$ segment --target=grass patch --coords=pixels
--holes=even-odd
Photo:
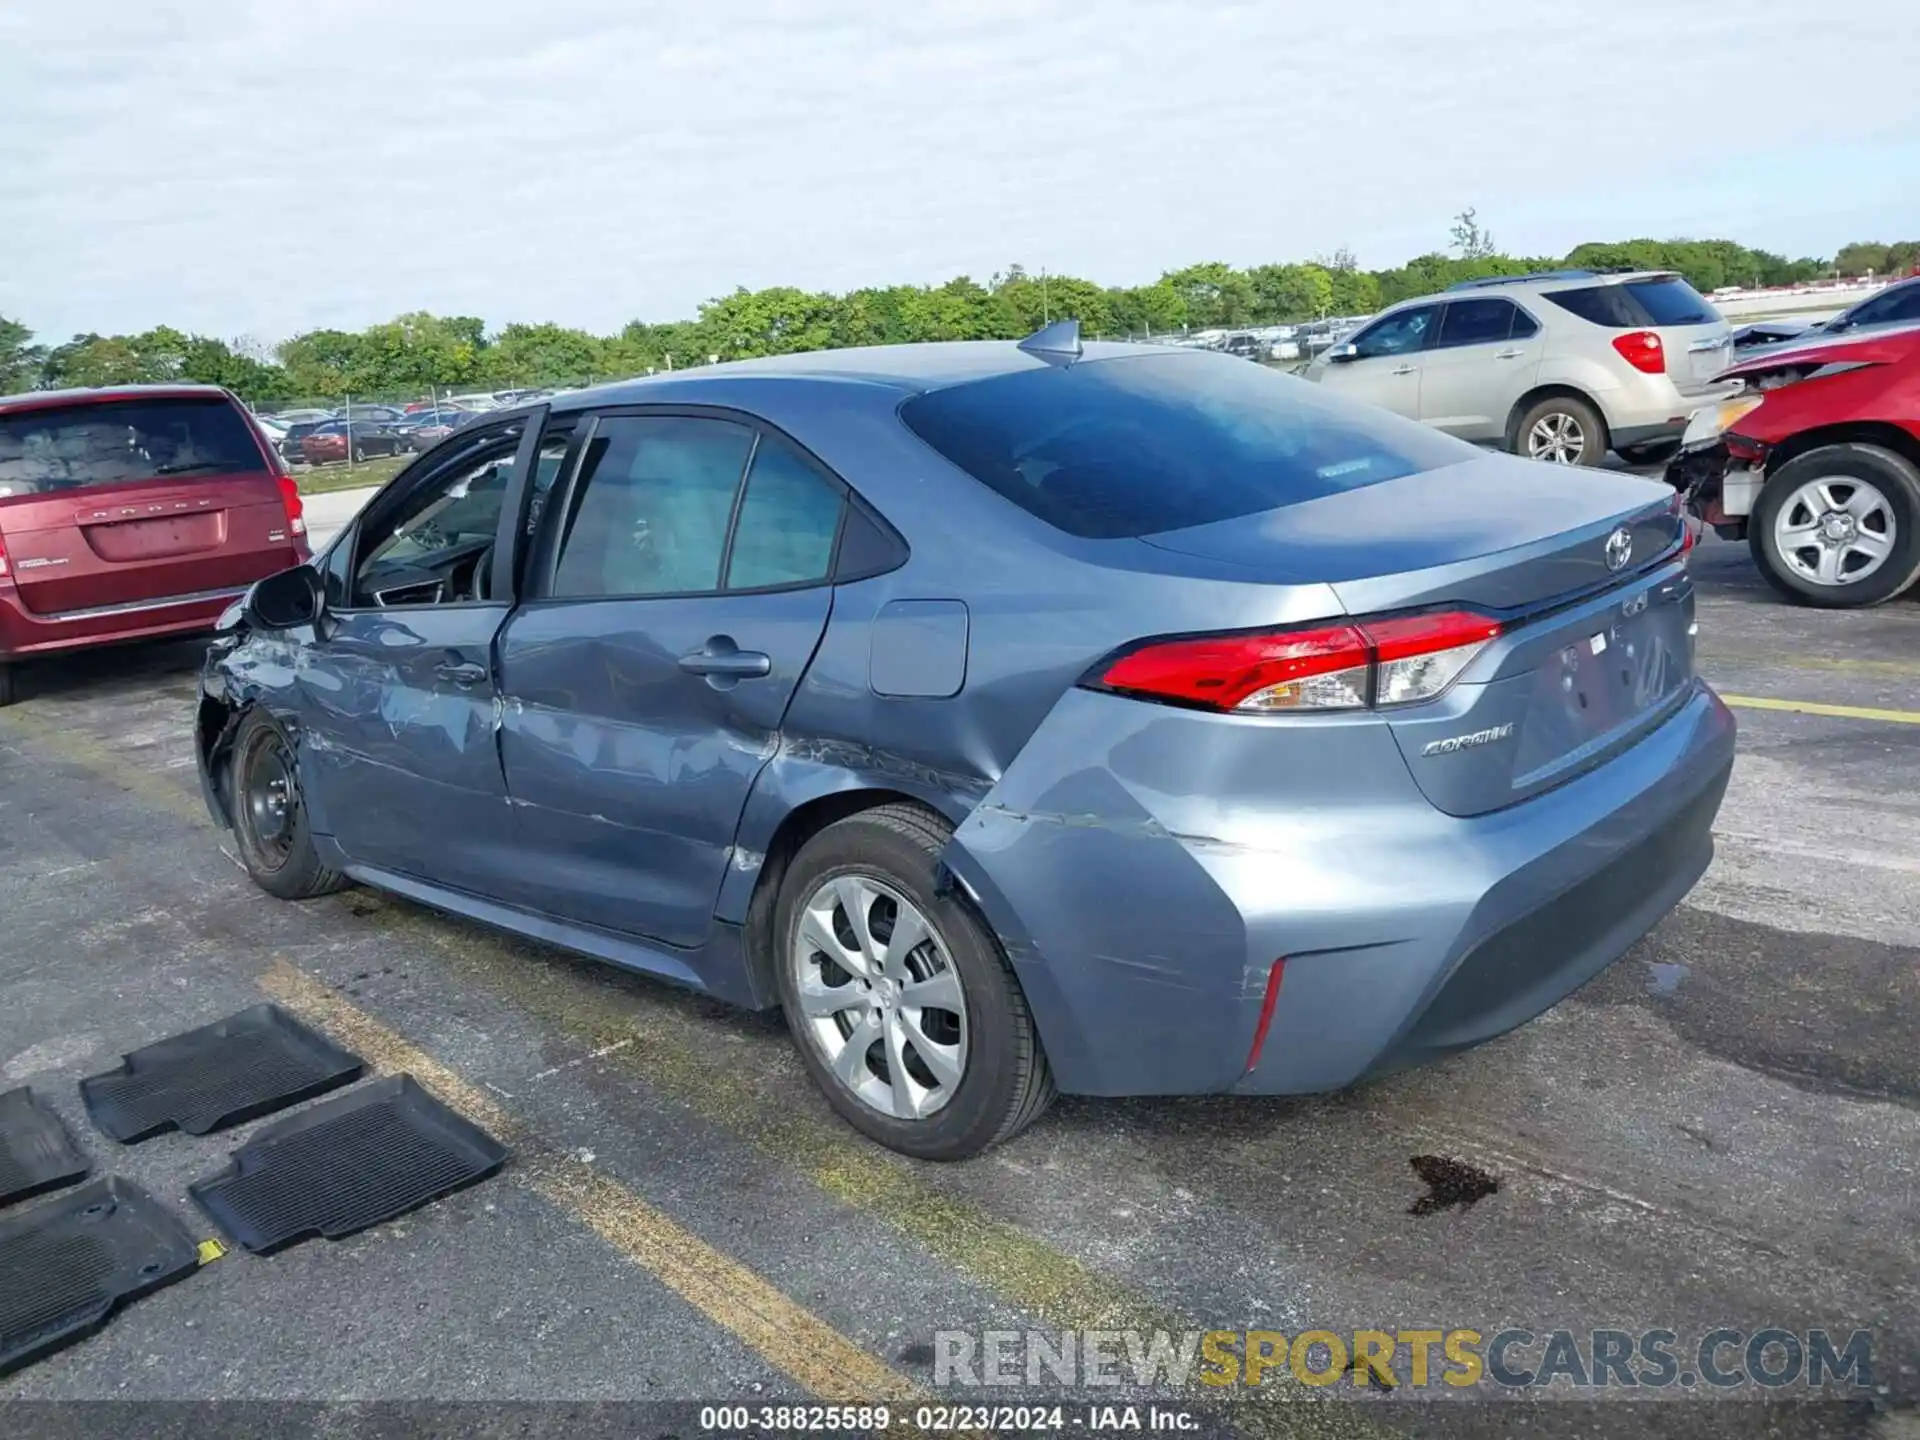
[[[416,456],[404,454],[399,456],[374,458],[354,465],[336,464],[295,472],[293,477],[300,494],[311,495],[385,484]]]

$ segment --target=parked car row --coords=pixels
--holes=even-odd
[[[286,462],[315,465],[354,461],[429,449],[455,430],[477,418],[479,413],[442,407],[388,416],[355,415],[352,419],[338,418],[302,421],[288,426],[277,437],[270,426],[262,425]]]
[[[420,400],[400,405],[352,402],[335,409],[300,408],[254,415],[253,420],[289,464],[319,465],[429,449],[451,432],[480,415],[551,396],[555,391],[543,389],[517,389],[495,392],[479,392]]]

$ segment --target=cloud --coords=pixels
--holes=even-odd
[[[680,316],[737,284],[830,288],[986,274],[1015,261],[1127,284],[1202,258],[1254,263],[1352,247],[1366,264],[1385,265],[1443,243],[1452,212],[1471,203],[1507,247],[1557,253],[1586,238],[1716,233],[1800,254],[1913,225],[1896,200],[1920,183],[1920,122],[1903,4],[1868,0],[1810,19],[1804,5],[1755,0],[1732,6],[1633,0],[1543,8],[1534,0],[1357,0],[1336,6],[1145,0],[718,0],[639,6],[602,0],[545,0],[532,8],[483,0],[171,0],[75,0],[8,12],[0,60],[0,309],[49,336],[170,323],[210,333],[281,336],[319,324],[357,326],[414,308],[615,328],[628,319]],[[1799,89],[1815,103],[1756,124],[1770,97]]]

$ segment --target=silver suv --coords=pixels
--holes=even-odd
[[[1603,273],[1564,270],[1461,283],[1441,294],[1408,300],[1383,311],[1354,336],[1314,359],[1305,377],[1476,443],[1493,444],[1540,461],[1597,466],[1611,449],[1633,464],[1661,460],[1676,447],[1691,413],[1733,391],[1713,379],[1733,361],[1732,331],[1724,319],[1682,276],[1668,272]]]

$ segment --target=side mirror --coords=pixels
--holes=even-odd
[[[315,624],[324,609],[324,592],[320,575],[311,566],[302,564],[266,577],[255,584],[245,602],[247,617],[262,628],[280,630]]]
[[[1353,361],[1361,358],[1358,346],[1350,342],[1332,346],[1327,353],[1329,361],[1333,363],[1344,363]]]

